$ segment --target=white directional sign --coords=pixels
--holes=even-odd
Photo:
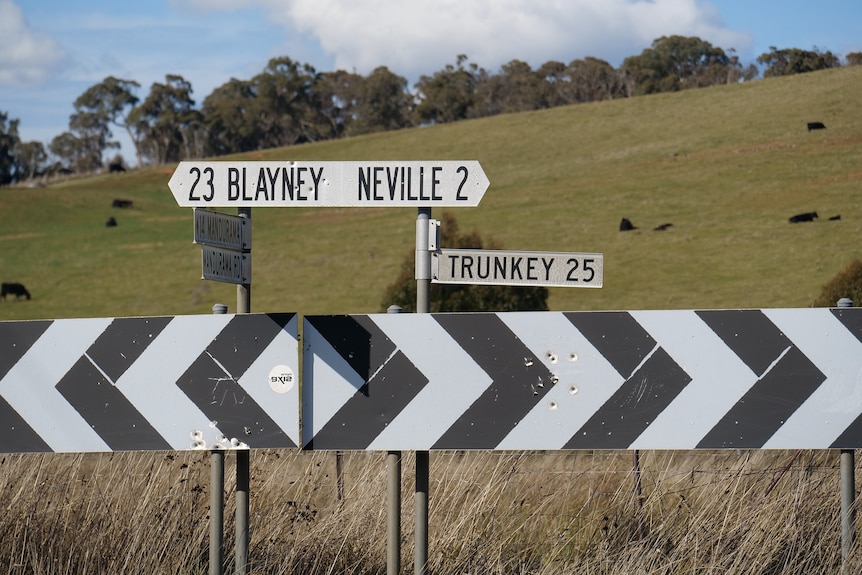
[[[442,249],[432,254],[432,283],[532,286],[585,287],[601,288],[603,281],[603,254],[589,253],[518,252],[491,250]]]
[[[478,161],[381,161],[353,162],[180,162],[168,183],[178,205],[184,207],[474,207],[478,205],[490,183]]]
[[[236,284],[251,284],[251,254],[232,250],[228,250],[202,244],[202,278]]]
[[[251,250],[251,220],[240,216],[195,208],[194,213],[194,243],[202,244],[240,251]]]

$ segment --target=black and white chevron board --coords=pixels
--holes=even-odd
[[[76,319],[12,322],[0,322],[0,453],[49,452],[95,452],[141,450],[177,450],[231,448],[290,448],[298,445],[299,409],[297,317],[293,314],[246,314],[234,315]]]
[[[797,448],[861,448],[862,439],[862,308],[817,308],[688,311],[528,312],[488,314],[395,314],[304,317],[302,444],[305,449],[401,450],[484,449],[494,450]]]
[[[217,448],[289,448],[353,450],[522,449],[588,449],[862,448],[862,308],[342,315],[304,317],[301,357],[296,314],[257,314],[48,320],[0,323],[0,453],[210,449]]]

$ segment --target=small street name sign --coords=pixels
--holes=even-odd
[[[251,254],[202,244],[202,279],[207,279],[229,283],[240,284],[251,284]]]
[[[195,208],[194,213],[194,243],[202,244],[240,251],[247,251],[251,249],[251,220],[240,216]]]
[[[584,287],[601,288],[603,281],[603,253],[562,253],[518,251],[449,249],[442,249],[432,253],[432,282],[448,284],[479,284],[529,286]]]

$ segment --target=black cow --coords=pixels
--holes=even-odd
[[[27,300],[31,300],[31,295],[23,284],[15,282],[11,283],[4,283],[0,284],[0,299],[6,300],[6,295],[14,295],[18,299],[23,295]]]
[[[808,131],[826,129],[826,127],[824,123],[820,122],[808,122],[807,127]]]
[[[116,219],[113,217],[109,217],[105,224],[106,227],[115,227],[118,225]]]
[[[815,212],[808,212],[806,213],[797,214],[789,218],[789,222],[792,223],[809,222],[814,221],[814,219],[818,218],[818,214]]]
[[[828,218],[829,221],[837,221],[841,220],[841,218],[840,214],[838,214]]]
[[[130,208],[133,204],[133,200],[121,199],[114,199],[112,203],[112,207],[117,208]]]
[[[116,162],[118,163],[111,163],[109,166],[109,173],[121,173],[126,171],[126,170],[122,164],[123,163]]]
[[[664,223],[654,228],[654,231],[664,231],[673,226],[673,224],[671,223]]]
[[[622,218],[619,227],[619,231],[628,231],[632,230],[637,229],[628,218]]]

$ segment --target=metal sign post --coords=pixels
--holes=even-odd
[[[250,450],[236,450],[236,508],[235,512],[236,534],[236,549],[235,566],[237,575],[245,575],[247,571],[248,557],[249,527],[250,493]],[[251,312],[251,277],[237,286],[237,314],[247,314]],[[243,207],[238,209],[238,216],[247,220],[249,229],[251,225],[251,208]]]
[[[414,508],[415,512],[414,543],[415,547],[414,560],[414,575],[426,575],[427,571],[428,545],[428,515],[429,495],[428,491],[430,474],[430,457],[428,451],[417,451],[416,456]],[[431,208],[419,208],[416,225],[416,251],[415,272],[417,283],[417,313],[430,313],[431,253],[429,248]]]

